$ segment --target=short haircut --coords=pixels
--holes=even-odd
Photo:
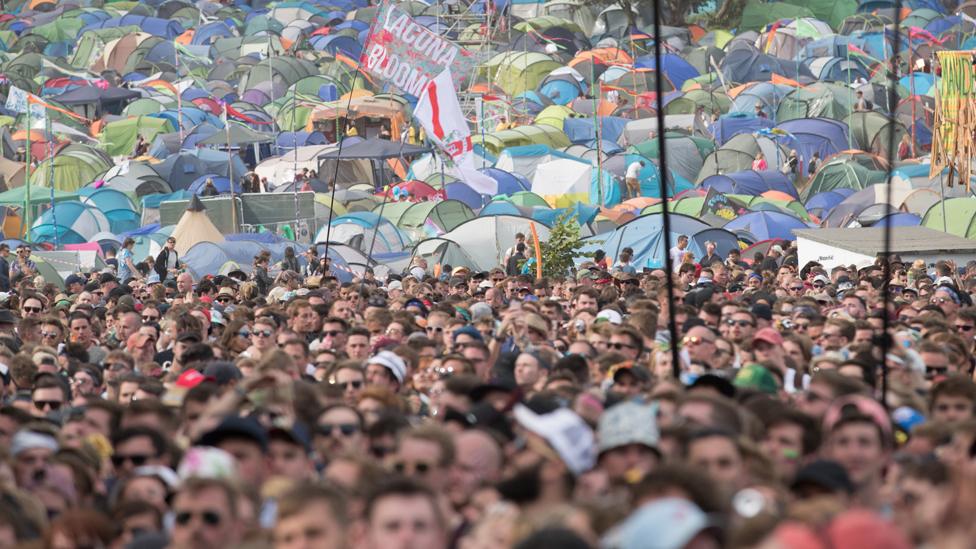
[[[810,416],[796,409],[785,408],[776,413],[774,417],[769,420],[767,424],[767,429],[783,424],[789,424],[799,426],[802,430],[802,450],[804,457],[814,453],[819,449],[821,442],[821,429],[817,422]]]
[[[219,478],[192,477],[183,481],[177,493],[176,498],[183,494],[195,495],[209,489],[217,489],[223,492],[227,500],[229,513],[235,519],[238,515],[238,502],[241,496],[240,492],[230,480]]]
[[[403,477],[394,477],[377,485],[366,497],[365,514],[367,521],[371,521],[374,511],[381,500],[388,497],[418,497],[426,499],[429,503],[441,528],[446,526],[445,518],[442,513],[435,494],[431,488],[415,480]]]
[[[929,405],[930,411],[940,396],[945,396],[960,397],[968,399],[971,403],[976,403],[976,384],[968,376],[962,375],[953,375],[935,384],[932,388],[929,397]]]
[[[139,437],[148,437],[151,441],[157,457],[165,454],[168,450],[168,445],[165,436],[155,429],[143,426],[134,426],[119,430],[112,437],[112,445],[115,449],[119,445],[131,439]]]
[[[342,527],[346,526],[349,519],[347,510],[348,506],[347,495],[333,484],[316,484],[302,484],[295,487],[281,496],[277,502],[277,517],[279,521],[303,512],[308,506],[314,503],[325,503],[329,508],[336,523]]]

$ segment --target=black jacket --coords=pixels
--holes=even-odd
[[[168,275],[167,268],[170,249],[164,246],[160,253],[157,256],[155,260],[154,267],[155,272],[159,275],[160,281],[165,281]],[[179,260],[178,254],[175,249],[171,252],[177,255],[176,268],[178,269],[182,267],[182,264]]]

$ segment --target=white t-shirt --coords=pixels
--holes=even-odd
[[[628,179],[638,179],[640,171],[642,167],[639,161],[635,161],[630,164],[627,168],[625,176]]]
[[[673,272],[678,272],[684,255],[686,250],[681,250],[676,246],[671,248],[670,252]]]

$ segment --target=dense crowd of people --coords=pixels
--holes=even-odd
[[[976,264],[905,262],[894,256],[862,269],[797,264],[796,250],[784,242],[759,258],[721,257],[712,246],[696,261],[683,238],[671,252],[675,270],[643,269],[601,253],[561,280],[415,262],[404,273],[379,280],[371,273],[342,284],[312,251],[245,272],[195,278],[175,258],[159,257],[151,270],[120,253],[117,270],[72,274],[62,290],[31,271],[28,248],[8,267],[10,290],[0,296],[0,548],[23,546],[58,549],[182,547],[369,548],[823,548],[972,547],[976,501],[976,384],[972,381],[976,310],[969,295],[976,283]],[[669,278],[676,301],[667,302]]]

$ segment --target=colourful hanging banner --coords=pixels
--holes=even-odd
[[[379,9],[369,40],[363,51],[362,64],[364,71],[379,81],[388,82],[408,94],[419,97],[429,82],[446,69],[451,69],[457,89],[463,89],[462,82],[470,75],[477,60],[472,52],[429,30],[400,8],[385,1]]]

